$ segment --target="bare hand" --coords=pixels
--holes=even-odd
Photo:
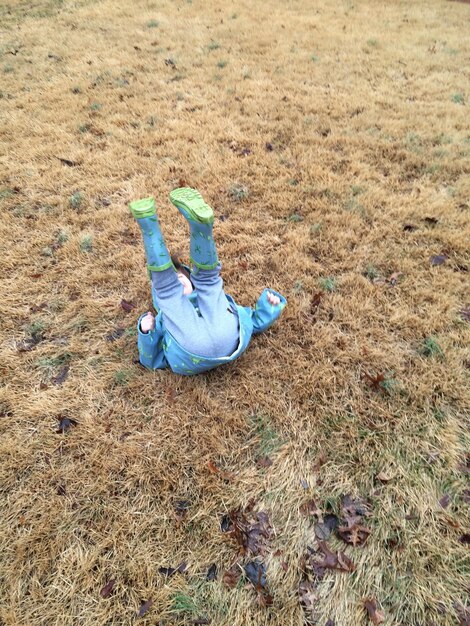
[[[280,304],[280,298],[270,292],[267,292],[267,298],[270,304],[276,306]]]
[[[155,319],[151,312],[149,311],[142,319],[140,324],[141,330],[144,334],[155,328]]]

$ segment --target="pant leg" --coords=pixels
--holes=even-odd
[[[152,284],[154,300],[158,309],[162,311],[163,322],[165,327],[180,345],[185,349],[200,356],[211,357],[227,356],[233,352],[225,341],[219,342],[219,325],[212,325],[203,317],[199,317],[195,309],[186,295],[174,269],[171,268],[160,272],[152,272]]]
[[[221,266],[219,262],[216,268],[208,270],[195,268],[191,274],[191,279],[196,289],[198,296],[198,304],[201,315],[210,329],[214,342],[218,346],[219,356],[228,356],[237,348],[239,337],[239,325],[237,313],[232,311],[223,289],[223,281],[220,275]]]

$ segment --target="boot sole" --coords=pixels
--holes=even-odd
[[[134,218],[139,219],[154,216],[156,215],[156,210],[155,201],[153,197],[149,197],[129,203],[129,208]]]
[[[170,200],[174,205],[183,215],[187,219],[205,224],[212,224],[214,221],[214,215],[213,210],[210,206],[206,204],[200,193],[196,190],[189,188],[180,188],[173,190],[170,194]]]

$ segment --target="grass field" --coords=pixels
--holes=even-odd
[[[0,251],[2,260],[0,430],[0,624],[7,626],[95,626],[209,624],[216,626],[358,626],[366,624],[440,626],[469,624],[468,592],[470,353],[470,74],[469,3],[440,0],[379,2],[375,0],[224,2],[217,0],[100,1],[14,0],[0,6]],[[281,319],[235,363],[201,376],[184,378],[167,371],[146,372],[137,363],[135,319],[151,305],[140,233],[127,208],[128,201],[155,194],[167,241],[187,259],[188,235],[184,221],[167,199],[172,187],[196,186],[215,208],[217,240],[226,289],[241,304],[252,306],[265,285],[280,291],[289,301]]]

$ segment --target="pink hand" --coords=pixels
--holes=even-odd
[[[151,312],[150,311],[145,315],[147,316],[143,317],[140,324],[141,330],[144,334],[154,329],[155,325],[155,320]]]
[[[275,306],[279,305],[280,303],[280,298],[270,292],[267,292],[267,298],[270,303],[271,304]]]

